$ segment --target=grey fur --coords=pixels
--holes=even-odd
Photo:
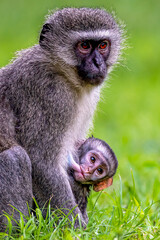
[[[3,194],[3,201],[0,205],[1,214],[4,208],[6,212],[10,212],[9,201],[20,210],[26,209],[24,202],[28,201],[31,207],[31,198],[31,185],[35,198],[41,208],[52,196],[51,203],[52,207],[71,209],[76,205],[71,187],[66,174],[66,166],[67,152],[73,152],[75,143],[85,137],[87,131],[91,125],[93,115],[99,98],[100,90],[100,86],[93,86],[84,82],[79,77],[77,71],[78,62],[74,50],[74,45],[76,41],[81,39],[83,34],[86,39],[89,30],[89,38],[100,38],[99,33],[102,29],[102,36],[105,30],[112,43],[110,55],[107,62],[108,72],[112,65],[116,63],[120,52],[121,40],[121,33],[118,26],[110,15],[105,10],[81,8],[83,9],[76,9],[69,8],[60,10],[49,16],[46,21],[47,25],[42,30],[39,44],[18,53],[16,59],[10,64],[0,70],[0,158],[2,162],[7,158],[6,165],[1,165],[1,172],[4,172],[4,182],[2,185],[0,176],[0,195]],[[16,167],[13,175],[13,179],[23,171],[24,179],[19,179],[19,187],[11,180],[12,176],[6,176],[11,162],[21,161],[30,164],[30,159],[32,167],[32,183],[30,170],[23,170],[20,164]],[[74,214],[79,214],[83,223],[83,218],[79,208],[74,209]],[[18,156],[12,156],[12,148],[18,152]],[[25,181],[26,190],[24,193],[22,187]],[[8,187],[9,180],[13,182],[12,186]],[[17,205],[13,200],[16,195]],[[3,155],[7,149],[7,157]],[[0,221],[5,222],[4,217]]]
[[[29,158],[27,154],[23,148],[19,146],[15,146],[7,150],[3,151],[0,155],[0,212],[1,214],[6,212],[11,215],[16,219],[19,219],[19,211],[14,210],[13,206],[20,211],[25,215],[28,215],[28,208],[26,202],[31,206],[32,202],[32,188],[31,167],[31,163]],[[7,218],[0,216],[0,231],[4,231],[7,223]],[[15,224],[15,222],[12,223]]]

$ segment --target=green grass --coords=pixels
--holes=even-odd
[[[125,192],[122,181],[119,175],[119,187],[111,193],[107,193],[107,191],[100,192],[97,196],[92,196],[93,192],[92,193],[89,201],[90,205],[88,210],[89,218],[89,222],[86,229],[81,228],[77,229],[74,229],[74,219],[72,223],[68,220],[68,216],[64,216],[61,211],[62,210],[52,211],[48,206],[48,213],[45,219],[43,218],[41,210],[37,207],[35,215],[31,214],[27,217],[20,214],[20,220],[16,229],[16,232],[12,225],[11,220],[12,218],[6,214],[9,223],[7,228],[8,233],[0,233],[0,237],[6,239],[46,239],[50,240],[55,239],[82,239],[86,240],[93,239],[143,239],[159,239],[160,229],[160,220],[158,217],[159,214],[155,214],[155,211],[159,212],[159,202],[146,202],[143,207],[139,199],[138,194],[136,190],[135,183],[132,171],[131,170],[132,181],[132,185],[127,187],[128,191]],[[99,201],[108,199],[106,205],[100,206]],[[70,222],[70,226],[68,226],[68,221]],[[69,214],[73,214],[71,210]],[[57,224],[57,219],[60,222]],[[126,195],[128,196],[126,200]]]
[[[160,1],[131,0],[87,0],[76,1],[70,0],[66,1],[59,0],[58,4],[52,0],[11,0],[0,0],[0,7],[1,24],[0,29],[0,66],[6,65],[13,56],[15,51],[25,48],[37,43],[39,32],[45,16],[49,10],[64,6],[89,6],[96,7],[98,6],[115,11],[118,17],[124,21],[126,25],[129,47],[124,53],[124,59],[120,65],[111,74],[106,88],[103,89],[102,94],[103,98],[95,115],[93,135],[108,142],[115,152],[119,161],[118,171],[112,186],[99,194],[92,192],[89,199],[88,210],[90,218],[88,226],[85,230],[81,229],[74,230],[73,225],[69,229],[66,224],[67,217],[63,217],[60,224],[54,227],[57,216],[51,214],[47,219],[43,219],[40,210],[37,208],[36,217],[31,215],[24,224],[22,216],[19,225],[19,234],[12,231],[11,222],[9,225],[10,229],[10,233],[6,239],[107,239],[160,239],[160,145],[159,137],[160,115],[160,69],[159,65],[160,55],[160,38],[159,23],[160,19],[159,15]]]

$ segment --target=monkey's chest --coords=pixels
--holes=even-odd
[[[72,133],[74,133],[76,139],[83,139],[86,135],[86,133],[91,126],[92,128],[92,120],[97,103],[99,98],[99,94],[96,91],[92,90],[94,91],[86,92],[77,100],[76,107],[75,115],[73,120],[72,129]]]

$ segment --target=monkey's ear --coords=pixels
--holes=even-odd
[[[93,185],[93,190],[97,192],[98,192],[106,188],[107,188],[112,185],[113,181],[113,178],[108,178],[110,179],[106,179],[100,182]]]
[[[50,33],[52,29],[51,24],[47,23],[45,24],[44,24],[40,34],[39,43],[43,48],[45,45],[44,43],[47,38],[47,34],[49,31]]]

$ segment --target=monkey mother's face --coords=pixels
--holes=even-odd
[[[50,57],[57,69],[67,76],[75,71],[75,79],[88,83],[92,85],[97,85],[102,83],[111,67],[116,63],[119,57],[122,43],[122,31],[111,15],[104,10],[100,9],[82,8],[66,8],[57,11],[49,16],[41,32],[39,41],[40,45],[47,54],[47,58]],[[79,78],[76,78],[78,74]]]
[[[77,67],[79,76],[85,81],[89,83],[94,85],[102,83],[107,74],[107,63],[106,61],[109,55],[110,51],[110,41],[106,39],[102,39],[98,41],[94,40],[85,40],[79,41],[76,45],[75,50],[76,54],[79,64]]]

